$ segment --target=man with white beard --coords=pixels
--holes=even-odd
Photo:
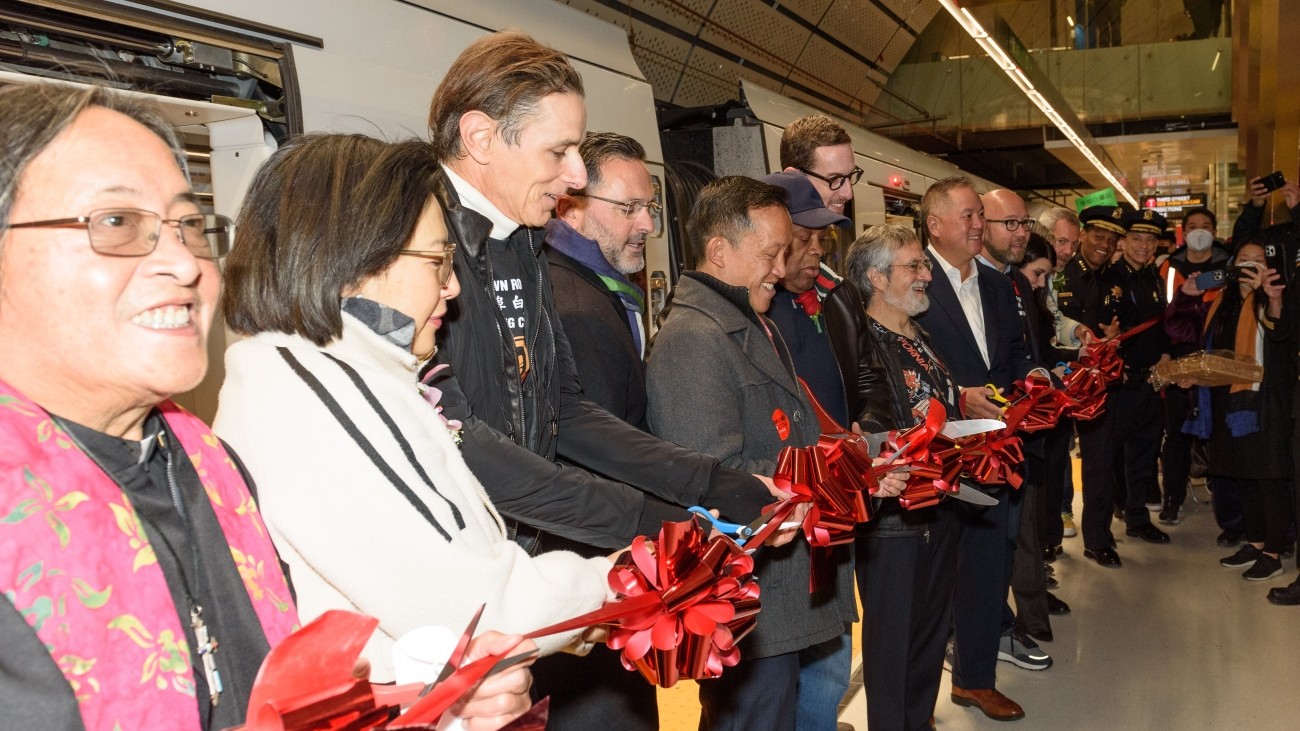
[[[866,690],[869,729],[929,729],[937,699],[948,632],[952,594],[956,579],[956,554],[959,518],[943,505],[907,511],[894,499],[875,500],[872,520],[860,526],[855,543],[855,566],[862,605],[863,682]],[[933,264],[911,229],[895,225],[878,225],[868,228],[845,252],[845,281],[831,292],[824,303],[827,326],[848,394],[852,419],[866,433],[909,428],[926,417],[931,397],[940,400],[952,418],[958,418],[958,386],[926,334],[913,318],[928,309]]]

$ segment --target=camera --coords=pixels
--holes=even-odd
[[[1282,188],[1286,183],[1285,177],[1281,171],[1275,171],[1267,176],[1260,178],[1259,182],[1264,186],[1265,190],[1272,192]]]

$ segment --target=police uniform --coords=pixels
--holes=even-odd
[[[1153,366],[1170,351],[1169,338],[1163,326],[1163,316],[1168,302],[1154,262],[1136,268],[1126,257],[1111,266],[1112,280],[1119,291],[1116,307],[1122,334],[1127,333],[1118,351],[1124,360],[1124,379],[1110,391],[1107,411],[1112,412],[1110,441],[1114,456],[1109,462],[1124,471],[1122,477],[1117,475],[1114,496],[1123,510],[1128,533],[1152,542],[1165,543],[1169,538],[1152,525],[1146,503],[1148,492],[1157,492],[1156,463],[1164,423],[1162,398],[1148,381]],[[1144,210],[1126,219],[1127,232],[1159,235],[1168,228],[1164,217],[1150,210]]]
[[[1110,527],[1114,492],[1114,470],[1117,453],[1111,443],[1112,397],[1117,388],[1108,391],[1106,409],[1095,419],[1077,421],[1077,427],[1082,463],[1083,514],[1080,523],[1085,549],[1095,557],[1116,546]],[[1118,314],[1119,302],[1122,292],[1108,262],[1097,268],[1091,267],[1079,252],[1069,261],[1061,275],[1056,294],[1057,307],[1063,316],[1077,321],[1099,334]],[[1118,207],[1094,206],[1081,211],[1080,218],[1083,228],[1094,227],[1118,234],[1126,233],[1124,210]],[[1109,565],[1119,566],[1117,556]]]

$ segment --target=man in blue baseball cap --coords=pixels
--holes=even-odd
[[[829,209],[809,178],[800,172],[780,172],[763,177],[761,181],[783,188],[787,195],[787,206],[793,225],[793,240],[786,253],[784,274],[768,312],[790,352],[796,375],[806,382],[818,402],[841,424],[847,425],[850,419],[841,374],[829,340],[822,311],[823,294],[814,286],[824,254],[823,239],[829,226],[847,226],[850,222],[848,218]],[[839,701],[843,698],[850,680],[852,647],[850,626],[846,624],[842,635],[800,651],[798,714],[800,727],[834,729]],[[852,562],[852,553],[847,547],[837,548],[836,561]],[[852,586],[836,586],[836,591],[852,592]]]

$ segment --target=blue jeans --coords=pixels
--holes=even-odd
[[[805,649],[799,652],[799,668],[796,701],[797,710],[796,731],[836,731],[839,705],[847,691],[852,670],[852,640],[847,626],[845,633],[840,636]]]

